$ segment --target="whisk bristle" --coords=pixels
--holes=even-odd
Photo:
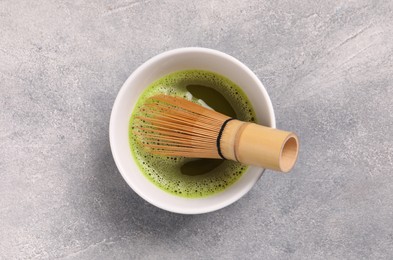
[[[186,100],[182,98],[169,96],[161,94],[151,97],[140,109],[141,115],[136,117],[135,128],[135,133],[143,143],[143,145],[153,153],[168,156],[181,156],[199,158],[220,158],[216,148],[217,135],[224,121],[228,119],[229,117]]]

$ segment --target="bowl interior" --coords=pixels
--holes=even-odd
[[[147,201],[156,206],[169,211],[186,214],[195,214],[213,211],[224,207],[237,200],[250,190],[263,173],[262,169],[255,167],[250,167],[237,182],[222,192],[205,198],[195,199],[184,198],[173,195],[162,190],[149,181],[140,171],[134,160],[129,147],[128,136],[128,125],[130,116],[139,97],[146,87],[156,80],[165,75],[175,71],[191,69],[200,69],[212,71],[227,77],[241,87],[254,107],[258,123],[275,128],[274,112],[269,98],[263,86],[254,74],[243,64],[229,55],[213,50],[202,48],[183,48],[166,52],[154,57],[143,64],[129,77],[120,90],[113,107],[110,122],[110,140],[112,152],[117,166],[123,177],[132,189]]]

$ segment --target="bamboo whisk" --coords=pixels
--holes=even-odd
[[[134,133],[145,149],[149,149],[151,153],[168,156],[179,156],[195,158],[218,158],[234,160],[249,165],[258,166],[284,172],[290,171],[296,162],[298,151],[298,137],[293,133],[279,130],[255,124],[237,120],[179,97],[174,97],[161,94],[151,97],[141,108],[141,115],[136,117],[134,125]]]

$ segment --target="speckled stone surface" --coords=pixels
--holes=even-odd
[[[43,1],[1,0],[0,8],[0,259],[305,259],[391,259],[393,250],[393,1],[182,1],[66,0]],[[241,60],[257,74],[269,92],[275,109],[278,127],[296,131],[301,139],[301,154],[295,169],[288,175],[267,171],[254,188],[239,201],[224,209],[209,214],[190,216],[169,213],[147,203],[128,187],[115,166],[109,146],[108,127],[111,109],[117,93],[130,73],[149,58],[163,51],[184,46],[201,46],[221,50]]]

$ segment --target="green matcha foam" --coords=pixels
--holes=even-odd
[[[228,115],[244,121],[254,121],[255,114],[249,100],[238,86],[227,78],[212,72],[200,70],[188,70],[172,73],[161,78],[149,85],[139,98],[130,119],[129,126],[129,142],[132,153],[137,164],[142,172],[149,180],[162,189],[170,193],[184,197],[195,198],[208,196],[221,191],[237,181],[245,171],[247,167],[237,162],[231,161],[226,161],[218,162],[217,166],[204,174],[196,175],[187,175],[187,172],[182,171],[182,166],[195,160],[195,159],[179,157],[168,157],[153,155],[144,150],[142,146],[133,134],[134,129],[133,124],[135,118],[140,112],[140,107],[146,102],[147,98],[157,94],[164,94],[183,97],[201,105],[209,107]],[[201,169],[206,160],[201,160],[195,165],[201,165]],[[193,169],[197,172],[199,169]]]

